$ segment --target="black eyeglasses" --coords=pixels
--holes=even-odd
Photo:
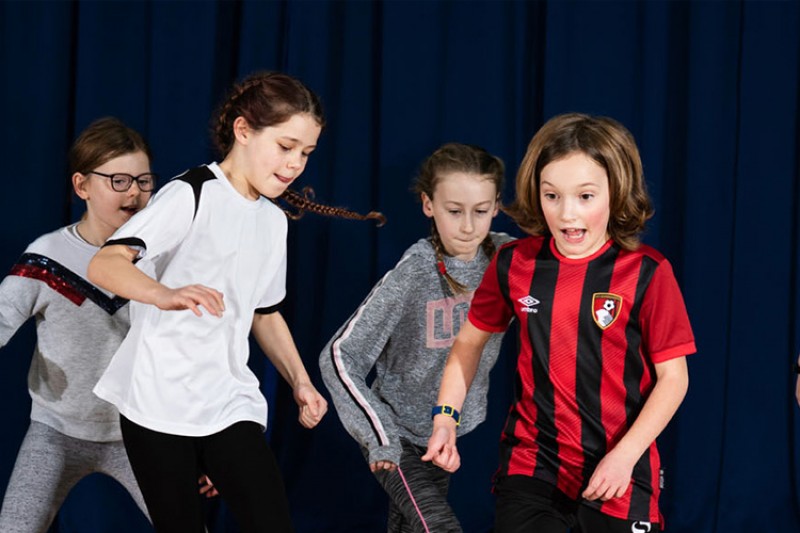
[[[109,179],[113,190],[119,192],[127,192],[135,181],[141,192],[149,192],[153,190],[156,184],[158,178],[157,174],[151,173],[145,173],[135,176],[125,173],[119,173],[107,174],[95,171],[90,171],[85,174],[95,174]]]

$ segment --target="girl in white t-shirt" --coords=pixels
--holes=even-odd
[[[273,200],[281,198],[301,210],[351,218],[383,218],[375,212],[363,217],[344,210],[319,205],[286,189],[303,171],[324,124],[319,99],[298,80],[280,73],[261,73],[248,78],[236,86],[220,110],[214,136],[224,160],[187,171],[164,186],[145,209],[117,231],[90,263],[89,278],[99,285],[132,301],[131,329],[94,391],[98,396],[118,406],[125,444],[157,532],[204,532],[202,513],[196,487],[199,472],[208,475],[244,531],[291,531],[288,504],[276,462],[263,436],[268,409],[255,375],[247,368],[249,331],[292,388],[302,426],[313,428],[327,411],[327,403],[311,382],[279,309],[285,297],[287,216]]]

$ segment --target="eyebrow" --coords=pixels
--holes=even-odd
[[[443,203],[446,205],[450,204],[451,205],[461,206],[465,205],[464,203],[453,200],[445,200]],[[482,201],[475,204],[473,205],[480,206],[486,204],[490,204],[495,200],[484,200],[486,201]]]
[[[586,182],[581,184],[580,185],[579,183],[578,188],[590,186],[593,187],[600,187],[600,184],[595,183],[591,182]],[[556,186],[549,182],[545,180],[543,181],[542,181],[540,186],[545,184],[555,188],[557,188]]]

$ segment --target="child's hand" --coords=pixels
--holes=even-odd
[[[223,294],[214,289],[200,285],[190,285],[176,289],[170,289],[165,287],[156,294],[154,303],[159,309],[166,310],[182,310],[191,309],[196,316],[203,316],[199,308],[201,306],[214,316],[220,317],[224,310]]]
[[[217,496],[218,492],[211,481],[207,475],[203,475],[199,478],[198,483],[200,487],[199,491],[201,495],[205,495],[208,499]]]
[[[397,469],[397,465],[390,461],[378,461],[370,464],[370,469],[373,473],[384,470],[392,472]]]
[[[295,400],[299,407],[299,420],[300,424],[307,428],[312,428],[318,424],[327,411],[327,402],[323,396],[319,394],[315,387],[311,383],[306,383],[297,386],[294,391]]]
[[[612,449],[599,463],[591,477],[587,486],[582,495],[584,499],[606,501],[612,498],[623,496],[631,483],[632,472],[636,459],[631,460],[622,453]]]
[[[455,472],[460,466],[460,456],[457,450],[455,426],[451,427],[447,425],[435,425],[431,436],[428,442],[427,452],[420,458],[424,461],[431,461],[444,470],[451,473]]]

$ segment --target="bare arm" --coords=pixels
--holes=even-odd
[[[136,250],[120,244],[101,248],[88,265],[87,274],[90,281],[103,288],[119,296],[140,302],[154,305],[163,310],[176,310],[191,309],[198,317],[202,314],[199,307],[203,307],[215,316],[220,316],[224,310],[223,295],[219,291],[200,285],[191,285],[175,289],[169,288],[141,272],[133,263],[137,255]]]
[[[477,370],[484,347],[492,334],[479,329],[467,320],[462,327],[450,351],[443,374],[438,399],[438,405],[449,405],[460,411]],[[432,434],[429,440],[426,454],[421,458],[426,461],[431,461],[450,473],[456,471],[460,465],[460,458],[456,446],[456,424],[452,416],[438,415],[434,417]]]
[[[299,420],[304,427],[311,428],[317,424],[327,411],[327,402],[319,393],[311,382],[287,325],[281,314],[277,312],[266,314],[255,314],[253,319],[252,330],[254,336],[260,347],[276,368],[281,375],[293,389],[294,398],[300,409]]]
[[[609,451],[596,468],[582,496],[589,500],[599,499],[604,501],[624,494],[630,482],[633,469],[636,463],[666,426],[677,410],[684,398],[688,388],[688,371],[685,357],[678,357],[655,365],[657,381],[636,420],[624,436],[613,449]]]

